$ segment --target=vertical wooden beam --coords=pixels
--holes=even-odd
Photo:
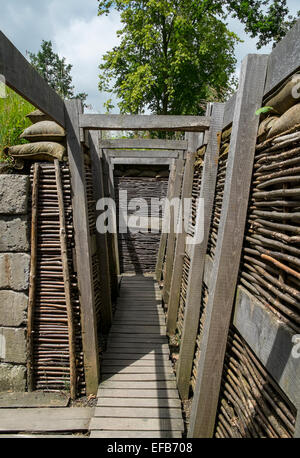
[[[207,148],[204,161],[201,184],[199,205],[204,205],[204,220],[201,222],[202,214],[198,209],[196,218],[195,233],[194,239],[198,237],[200,243],[187,246],[186,249],[190,257],[190,266],[187,290],[184,320],[184,324],[181,339],[180,351],[177,369],[177,378],[178,388],[182,399],[187,399],[189,394],[189,386],[198,327],[199,323],[202,285],[203,274],[209,234],[211,218],[213,206],[216,181],[218,164],[218,138],[217,134],[221,131],[222,127],[224,111],[224,104],[215,103],[212,108],[212,112],[211,125],[207,141]],[[201,233],[203,237],[201,241]]]
[[[80,142],[79,119],[79,115],[82,111],[82,107],[81,102],[77,99],[65,101],[65,110],[67,137],[67,144],[71,178],[73,205],[73,216],[75,236],[77,273],[80,297],[82,336],[82,343],[83,347],[86,388],[87,395],[96,393],[98,387],[99,363],[96,316],[92,272],[92,266],[91,245],[88,220],[86,188],[84,168],[84,157],[82,148]]]
[[[198,368],[198,372],[193,400],[188,437],[211,437],[213,434],[218,403],[224,359],[237,279],[244,234],[251,181],[259,117],[255,113],[257,109],[261,107],[266,76],[268,56],[251,54],[243,60],[233,122],[223,200],[216,251],[210,284],[210,292],[207,305],[206,317],[202,340],[202,344]]]
[[[170,291],[168,303],[167,318],[167,332],[169,336],[175,334],[179,301],[180,289],[183,266],[184,261],[185,239],[186,238],[184,212],[182,212],[181,218],[182,232],[178,233],[177,236],[174,258],[174,264],[170,286]],[[182,190],[182,199],[189,198],[191,197],[195,156],[194,147],[189,141],[188,145],[187,156],[185,166]]]
[[[165,253],[167,243],[168,235],[164,230],[161,234],[161,236],[157,259],[155,273],[156,280],[159,282],[161,280],[163,264]],[[170,171],[168,183],[167,199],[170,199],[171,194],[174,184],[176,173],[176,159],[170,167]],[[169,216],[165,214],[163,220],[163,228],[168,226],[170,222],[165,219]]]
[[[163,292],[163,299],[166,305],[169,300],[169,296],[171,280],[172,276],[176,238],[175,228],[178,224],[178,221],[174,221],[176,216],[174,210],[173,204],[170,208],[170,231],[168,235],[166,250],[166,274],[164,279]],[[176,161],[176,173],[173,188],[171,192],[171,199],[180,198],[183,177],[184,167],[184,160],[179,157]]]
[[[31,227],[31,242],[30,265],[29,293],[28,308],[27,331],[27,377],[28,391],[33,391],[34,387],[33,368],[33,336],[35,300],[36,284],[37,256],[37,229],[38,211],[37,213],[38,201],[39,178],[40,168],[39,163],[35,162],[34,167],[32,189],[32,196]]]
[[[102,234],[97,231],[96,239],[97,243],[98,260],[100,268],[101,300],[101,314],[102,320],[101,327],[104,333],[107,333],[112,323],[112,309],[109,267],[109,261],[107,239],[107,234]],[[89,140],[90,153],[92,164],[93,185],[94,189],[94,195],[96,202],[100,199],[105,197],[104,188],[104,180],[103,176],[102,163],[99,146],[99,133],[96,131],[89,131],[88,142]]]
[[[299,400],[297,408],[297,412],[295,428],[294,438],[300,438],[300,400]]]

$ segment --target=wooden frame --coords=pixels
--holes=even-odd
[[[158,150],[183,150],[183,151],[187,149],[187,141],[183,140],[145,139],[141,138],[130,139],[124,138],[126,139],[115,139],[101,140],[100,147],[106,149],[115,149],[113,150],[122,149],[127,149]]]
[[[110,162],[113,166],[116,165],[166,165],[170,166],[173,163],[174,159],[172,158],[157,158],[129,157],[119,157],[109,156],[109,154],[107,154],[110,160]]]
[[[132,131],[136,130],[175,131],[188,131],[203,132],[209,128],[210,124],[209,118],[201,116],[191,116],[145,115],[121,115],[113,114],[109,115],[91,114],[81,114],[79,120],[79,124],[81,128],[92,130],[128,130]]]
[[[96,394],[98,388],[99,376],[99,361],[97,331],[94,291],[93,289],[92,266],[91,241],[90,237],[87,210],[87,203],[86,188],[84,168],[84,157],[80,140],[79,123],[78,125],[79,114],[82,110],[82,105],[80,100],[77,99],[65,102],[66,111],[65,114],[67,133],[67,145],[73,197],[73,217],[76,247],[76,259],[80,297],[82,336],[82,341],[84,356],[84,363],[86,387],[86,394]]]
[[[183,331],[182,333],[179,358],[176,372],[178,388],[182,399],[188,399],[190,377],[192,368],[194,351],[199,321],[203,273],[209,235],[210,224],[213,206],[218,164],[218,134],[222,128],[224,112],[224,104],[219,104],[215,103],[212,108],[212,118],[203,170],[199,202],[204,204],[204,223],[201,222],[202,215],[200,211],[197,212],[195,231],[195,238],[200,237],[200,234],[203,230],[203,238],[200,244],[195,244],[185,247],[189,248],[190,266],[187,289]]]
[[[202,338],[202,347],[199,361],[197,378],[190,420],[189,437],[211,437],[213,433],[219,395],[228,332],[232,310],[244,233],[249,194],[259,118],[254,112],[261,106],[266,75],[268,56],[249,54],[242,63],[240,80],[235,109],[226,176],[224,194],[217,244],[210,285],[210,292],[207,305],[205,327]]]
[[[46,82],[0,30],[0,74],[5,77],[5,83],[12,89],[35,106],[48,115],[61,126],[65,126],[64,109],[64,102],[50,86]]]
[[[109,261],[108,249],[107,234],[102,234],[97,231],[97,242],[98,260],[100,268],[100,282],[102,290],[102,305],[101,314],[103,322],[101,325],[104,333],[107,333],[112,323],[112,306],[110,284]],[[89,142],[92,165],[93,182],[94,190],[94,194],[96,202],[100,199],[105,197],[104,188],[104,180],[102,167],[102,163],[99,146],[99,133],[95,131],[91,131],[88,138]]]

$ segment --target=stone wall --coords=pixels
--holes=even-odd
[[[26,391],[26,327],[30,265],[29,244],[28,209],[29,177],[24,175],[13,175],[1,174],[0,179],[0,391]]]

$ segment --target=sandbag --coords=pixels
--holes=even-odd
[[[52,121],[52,120],[49,116],[45,114],[41,111],[37,109],[30,113],[25,116],[30,119],[30,120],[33,124],[42,121]]]
[[[297,103],[299,104],[295,105],[287,111],[279,118],[275,121],[272,127],[267,136],[267,138],[271,138],[280,135],[280,134],[285,132],[300,124],[300,103]]]
[[[232,131],[232,127],[229,128],[224,131],[223,130],[222,137],[222,141],[224,141],[228,139],[231,135]]]
[[[16,158],[20,158],[33,160],[41,160],[52,161],[57,158],[60,161],[64,160],[65,152],[65,147],[61,144],[53,142],[37,142],[35,143],[31,143],[13,146],[5,148],[5,153],[10,156]]]
[[[141,170],[137,169],[131,168],[133,169],[128,169],[124,171],[124,175],[122,176],[127,177],[135,177],[139,175],[140,171]]]
[[[140,177],[144,177],[155,178],[157,174],[156,171],[150,170],[145,170],[141,172],[140,172],[138,176]]]
[[[275,123],[278,119],[280,117],[276,116],[270,116],[266,118],[260,123],[258,131],[258,139],[261,141],[268,137],[266,137],[269,132],[272,128]]]
[[[283,114],[293,106],[300,101],[300,74],[298,73],[291,77],[281,86],[277,90],[271,97],[265,101],[264,105],[269,106],[276,110],[279,114]],[[296,90],[299,89],[299,91]]]
[[[40,121],[28,127],[24,131],[19,137],[31,141],[42,141],[46,140],[51,141],[63,141],[65,137],[65,130],[60,126],[56,123],[52,121]]]

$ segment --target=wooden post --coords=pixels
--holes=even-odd
[[[172,335],[175,333],[179,300],[181,280],[183,267],[185,243],[186,234],[185,227],[184,212],[182,212],[180,224],[182,224],[182,232],[177,235],[176,245],[174,257],[174,265],[171,280],[167,314],[167,331],[168,335]],[[182,190],[182,199],[191,197],[195,156],[195,151],[196,147],[189,142],[188,144],[187,157],[185,166]]]
[[[167,243],[168,235],[164,230],[161,234],[161,236],[157,259],[155,273],[156,280],[159,282],[161,279],[164,259],[166,247]],[[170,171],[168,183],[167,198],[168,199],[170,199],[172,189],[173,189],[176,173],[176,160],[173,161],[175,161],[170,167]],[[165,220],[168,215],[164,215],[163,222],[163,228],[168,227],[169,223],[170,222]]]
[[[268,59],[268,55],[260,55],[250,54],[243,61],[235,108],[225,184],[224,197],[221,214],[217,244],[210,284],[210,291],[208,302],[196,383],[192,407],[188,437],[211,437],[213,433],[218,402],[228,333],[232,311],[244,234],[256,141],[259,118],[254,112],[261,107]]]
[[[101,314],[102,320],[101,327],[104,333],[107,333],[112,323],[112,308],[110,284],[109,273],[109,261],[107,239],[107,234],[97,232],[96,238],[97,242],[98,260],[100,268],[101,299]],[[99,147],[99,133],[96,131],[90,131],[88,137],[89,141],[90,153],[92,164],[92,169],[94,193],[96,202],[100,199],[105,197],[104,190],[104,183],[101,157]]]
[[[300,438],[300,400],[297,401],[299,401],[297,407],[297,412],[295,428],[294,438]]]
[[[93,285],[92,270],[91,243],[89,231],[87,208],[87,201],[84,168],[84,157],[82,148],[80,143],[79,120],[79,115],[82,111],[82,107],[81,102],[77,99],[65,102],[66,114],[67,146],[70,169],[73,201],[73,216],[75,236],[76,252],[76,261],[80,298],[83,352],[84,354],[84,363],[86,387],[87,395],[96,393],[98,388],[99,363],[96,316]]]
[[[39,175],[40,171],[39,163],[34,163],[34,169],[32,187],[32,199],[31,230],[31,242],[30,265],[29,293],[28,308],[27,333],[27,377],[28,391],[33,391],[34,386],[33,373],[33,334],[34,314],[35,302],[37,255],[37,222],[38,216],[37,212],[38,202]]]
[[[174,258],[174,253],[176,240],[176,236],[174,226],[178,224],[178,221],[175,221],[175,215],[173,204],[170,208],[170,231],[168,235],[167,241],[166,252],[166,274],[164,279],[163,292],[163,299],[165,304],[167,304],[169,300],[169,294],[173,268]],[[176,173],[173,187],[170,198],[172,199],[176,198],[180,198],[184,167],[184,160],[179,157],[176,161]]]
[[[191,245],[186,247],[190,258],[190,268],[187,288],[184,323],[181,339],[180,351],[177,369],[177,378],[178,388],[182,399],[187,399],[189,394],[189,387],[193,361],[197,332],[199,324],[202,284],[205,260],[209,235],[211,217],[212,213],[215,189],[218,164],[218,139],[217,135],[222,129],[224,110],[224,105],[217,103],[213,105],[212,112],[211,125],[204,162],[199,200],[198,206],[204,204],[204,218],[201,222],[202,214],[198,209],[196,218],[195,233],[194,239],[199,237],[199,243]]]

